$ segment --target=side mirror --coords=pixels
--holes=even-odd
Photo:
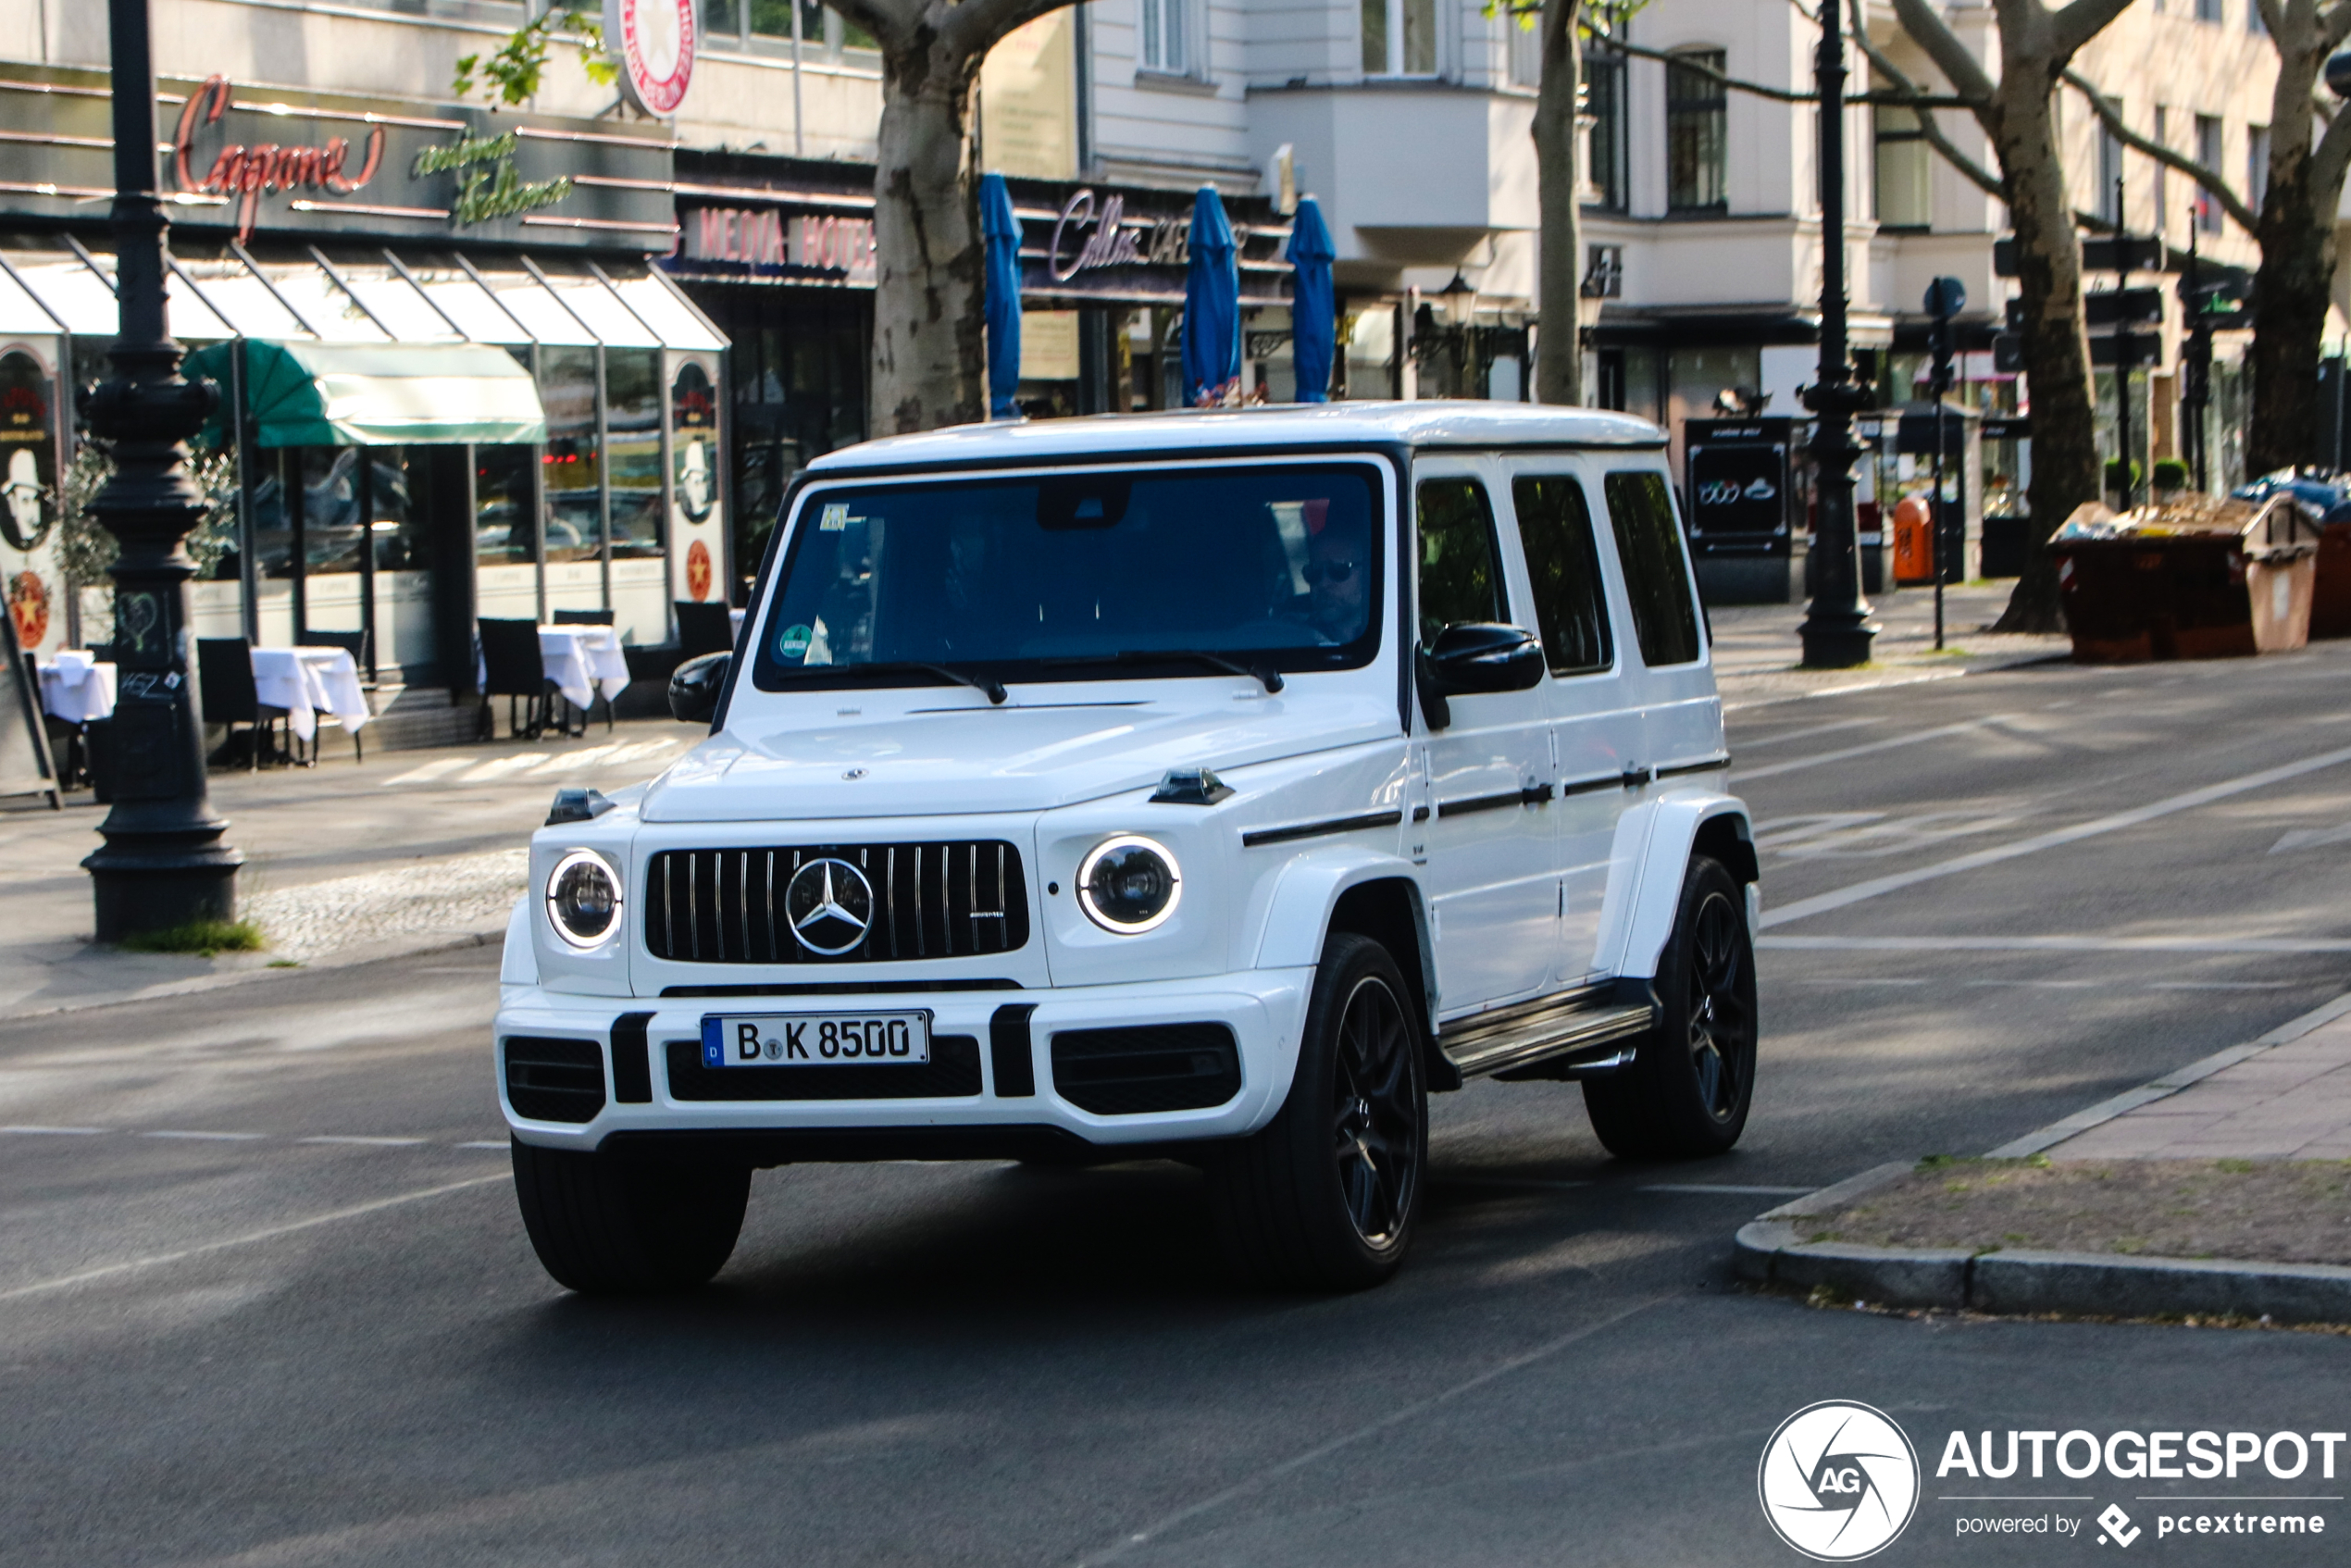
[[[681,722],[708,724],[714,716],[731,666],[732,652],[716,652],[684,661],[673,672],[668,688],[668,703],[674,716]]]
[[[1525,691],[1539,683],[1545,667],[1544,653],[1536,634],[1523,628],[1495,623],[1460,623],[1444,628],[1426,655],[1433,681],[1443,694],[1453,695]]]

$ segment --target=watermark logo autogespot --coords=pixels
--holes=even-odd
[[[1897,1538],[1911,1518],[1919,1498],[1921,1471],[1915,1450],[1899,1426],[1873,1407],[1847,1401],[1822,1401],[1800,1410],[1783,1423],[1767,1442],[1759,1469],[1759,1496],[1768,1523],[1788,1546],[1817,1562],[1849,1562],[1871,1556]]]

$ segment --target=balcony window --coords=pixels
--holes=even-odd
[[[1726,211],[1726,90],[1723,77],[1727,58],[1723,50],[1681,52],[1666,68],[1666,130],[1669,209],[1680,214]]]
[[[1434,75],[1437,69],[1436,0],[1362,0],[1362,67],[1366,75]]]
[[[1144,69],[1174,75],[1189,75],[1194,69],[1191,31],[1194,0],[1140,0],[1140,33],[1139,62]]]
[[[1874,110],[1874,183],[1876,220],[1884,227],[1897,229],[1926,229],[1932,221],[1929,202],[1929,147],[1915,110],[1898,106],[1878,106]]]
[[[1586,52],[1584,62],[1586,135],[1585,201],[1611,211],[1623,211],[1627,204],[1628,180],[1623,56],[1610,52]]]

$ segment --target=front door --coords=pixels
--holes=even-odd
[[[1545,692],[1537,689],[1450,698],[1450,725],[1416,739],[1417,760],[1433,815],[1423,825],[1443,1011],[1449,1014],[1534,995],[1543,988],[1555,967],[1560,895],[1551,816],[1541,798],[1553,778]],[[1470,458],[1424,462],[1416,467],[1417,623],[1421,648],[1431,647],[1447,626],[1468,622],[1525,623],[1530,617],[1512,610],[1486,466]]]
[[[1508,487],[1550,678],[1544,687],[1557,762],[1558,799],[1552,807],[1561,862],[1561,938],[1556,982],[1568,986],[1588,979],[1607,967],[1598,949],[1620,817],[1638,795],[1638,785],[1625,783],[1626,770],[1642,761],[1643,722],[1613,631],[1586,478],[1574,460],[1548,455],[1512,463]]]

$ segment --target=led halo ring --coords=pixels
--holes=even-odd
[[[1172,916],[1181,902],[1182,877],[1177,858],[1164,844],[1140,834],[1120,834],[1103,841],[1085,855],[1078,869],[1075,890],[1080,906],[1090,920],[1106,931],[1124,936],[1143,934],[1157,928]],[[1123,849],[1145,849],[1166,866],[1170,889],[1166,902],[1148,918],[1136,924],[1115,920],[1098,907],[1092,896],[1091,884],[1095,870],[1105,857]]]
[[[543,892],[551,926],[559,938],[575,950],[586,952],[604,945],[622,928],[625,896],[618,869],[602,855],[591,850],[580,849],[569,852],[560,858],[551,872]],[[583,936],[567,926],[558,911],[557,899],[566,872],[582,865],[591,865],[609,881],[613,890],[611,917],[603,929],[591,936]]]

